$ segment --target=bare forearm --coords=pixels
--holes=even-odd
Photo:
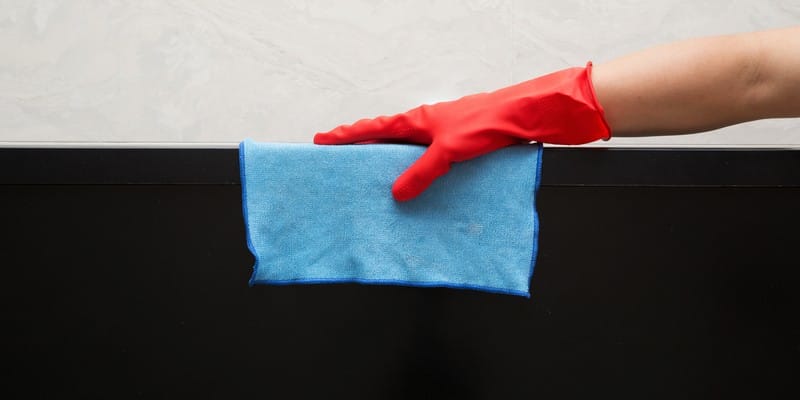
[[[700,132],[755,119],[800,116],[800,27],[787,29],[685,40],[645,50],[593,67],[593,81],[599,102],[605,109],[606,117],[614,136],[640,136],[678,134]]]

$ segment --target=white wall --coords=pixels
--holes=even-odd
[[[310,141],[314,133],[364,117],[400,112],[419,104],[495,89],[564,67],[580,65],[591,59],[598,63],[647,46],[693,36],[739,32],[800,24],[800,0],[701,1],[693,0],[635,1],[522,0],[288,1],[226,0],[145,1],[103,0],[0,0],[0,145],[110,145],[133,142],[137,145],[200,144],[229,145],[249,136],[264,141]],[[600,145],[723,145],[800,146],[800,119],[753,122],[705,134],[670,138],[616,139]]]

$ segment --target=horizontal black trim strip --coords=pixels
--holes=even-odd
[[[0,184],[236,184],[240,183],[238,149],[56,149],[10,148],[0,150]]]
[[[761,149],[656,149],[612,148],[548,148],[544,150],[542,186],[713,186],[800,187],[800,151]],[[7,148],[0,150],[0,184],[239,184],[238,149],[55,149]]]
[[[800,151],[771,149],[656,149],[612,148],[553,148],[544,151],[542,185],[589,186],[713,186],[800,187]]]

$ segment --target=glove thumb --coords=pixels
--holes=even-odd
[[[436,179],[449,171],[450,167],[450,163],[444,155],[444,153],[435,142],[423,153],[423,155],[402,174],[396,180],[392,188],[392,194],[397,201],[408,201],[418,196],[432,184]]]

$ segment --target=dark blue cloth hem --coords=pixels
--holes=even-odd
[[[245,159],[244,152],[245,142],[250,139],[246,139],[240,143],[239,148],[240,175],[242,194],[242,205],[246,236],[247,245],[249,250],[255,259],[255,263],[253,267],[253,272],[249,281],[248,285],[252,287],[255,283],[255,278],[259,262],[259,258],[251,239],[248,214],[245,169]]]
[[[373,285],[389,285],[415,287],[437,287],[453,289],[472,290],[476,290],[500,294],[520,296],[530,298],[530,293],[527,291],[519,291],[499,288],[474,285],[462,285],[445,282],[419,282],[407,281],[385,280],[376,280],[352,278],[346,279],[307,279],[285,280],[263,280],[251,279],[251,284],[266,285],[320,284],[328,284],[343,283],[341,284],[353,283]]]
[[[530,282],[533,276],[536,261],[538,254],[539,219],[536,200],[541,181],[542,167],[542,158],[543,146],[541,143],[537,143],[537,158],[536,173],[534,183],[534,188],[532,196],[534,225],[533,234],[533,243],[530,267],[530,270],[528,275],[529,281],[529,293],[527,297],[530,297],[530,293],[532,290]]]

